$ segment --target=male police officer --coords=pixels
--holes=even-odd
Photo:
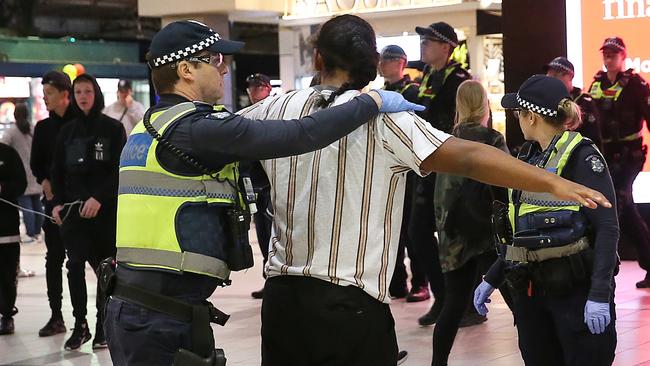
[[[615,186],[621,233],[627,234],[637,250],[639,264],[646,272],[650,271],[650,231],[635,206],[632,195],[632,185],[638,174],[642,169],[646,157],[647,147],[643,145],[642,135],[643,121],[650,122],[650,90],[646,81],[631,69],[623,71],[626,55],[626,47],[623,40],[618,37],[606,38],[601,48],[604,64],[607,71],[598,71],[590,88],[590,93],[596,103],[600,115],[603,141],[603,152]],[[646,273],[645,279],[636,283],[637,288],[650,288],[650,274]]]
[[[574,66],[566,57],[557,57],[542,67],[547,76],[554,77],[563,82],[569,92],[571,97],[581,109],[581,115],[582,123],[575,131],[579,132],[584,136],[590,138],[599,149],[602,150],[602,139],[599,121],[599,117],[596,105],[591,95],[587,93],[583,93],[581,89],[573,86],[572,81],[575,75]]]
[[[113,273],[112,260],[104,261],[100,277],[103,289],[111,296],[106,307],[105,331],[113,363],[120,365],[224,365],[223,352],[215,352],[210,322],[224,324],[228,317],[206,301],[217,286],[229,284],[229,272],[253,266],[247,235],[250,219],[248,208],[254,194],[240,180],[237,161],[266,159],[303,153],[324,147],[355,129],[381,110],[395,111],[416,108],[397,93],[373,91],[337,108],[332,108],[298,120],[265,122],[249,120],[213,106],[223,95],[223,79],[229,68],[223,56],[237,52],[245,44],[223,39],[211,29],[197,21],[178,21],[169,24],[154,36],[147,58],[155,88],[161,101],[149,110],[131,134],[121,156],[117,224],[117,267]]]
[[[444,22],[437,22],[425,27],[415,27],[416,32],[420,35],[421,60],[425,63],[424,76],[420,86],[418,103],[426,106],[426,110],[419,115],[437,128],[450,134],[452,128],[456,110],[455,102],[457,89],[462,82],[471,78],[470,74],[456,62],[450,59],[452,52],[458,44],[458,38],[454,28]],[[434,235],[435,229],[435,217],[433,199],[435,184],[435,173],[425,178],[416,178],[417,183],[414,191],[409,236],[412,240],[417,240],[416,245],[421,262],[425,263],[428,279],[436,301],[429,311],[417,320],[421,326],[434,324],[441,310],[444,299],[444,282],[437,252],[437,243]]]
[[[415,103],[418,99],[419,84],[411,81],[410,76],[403,73],[407,63],[407,56],[405,52],[400,46],[394,45],[389,45],[382,49],[378,66],[379,74],[385,79],[384,89],[401,93],[407,100]]]

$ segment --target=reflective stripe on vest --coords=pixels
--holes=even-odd
[[[180,207],[187,203],[199,203],[243,206],[243,200],[236,187],[239,177],[237,163],[227,164],[217,175],[217,179],[201,174],[194,176],[183,176],[172,173],[162,167],[156,156],[157,141],[147,131],[141,121],[133,130],[122,153],[120,165],[118,196],[117,231],[117,260],[135,267],[143,267],[196,273],[227,280],[229,275],[228,267],[221,259],[198,253],[183,251],[178,240],[176,220]],[[160,135],[164,135],[165,130],[176,121],[196,111],[195,103],[185,102],[152,114],[150,122]]]
[[[618,81],[613,85],[603,91],[601,87],[602,83],[599,81],[595,81],[592,85],[590,91],[590,95],[595,99],[612,99],[616,102],[624,88],[620,85]]]
[[[427,84],[430,77],[436,70],[430,69],[428,73],[424,77],[421,84],[420,84],[418,96],[420,98],[428,98],[433,99],[436,97],[437,93],[427,93],[428,88]],[[456,64],[455,63],[446,68],[443,80],[441,85],[444,85],[447,79],[456,68]]]
[[[580,203],[571,201],[562,200],[549,193],[541,192],[532,192],[522,191],[519,206],[515,207],[513,200],[514,191],[510,188],[509,193],[510,198],[509,209],[509,218],[514,234],[517,230],[515,214],[521,217],[528,214],[535,213],[562,211],[579,211],[581,207]],[[575,148],[584,139],[580,133],[566,131],[557,142],[555,146],[555,150],[544,167],[547,170],[560,176],[571,154]]]

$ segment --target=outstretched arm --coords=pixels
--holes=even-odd
[[[492,185],[536,192],[548,192],[563,200],[575,201],[586,207],[595,208],[599,205],[606,207],[611,207],[610,203],[601,193],[562,178],[557,175],[518,160],[498,149],[484,144],[459,139],[451,137],[421,163],[421,171],[434,171],[465,176]]]

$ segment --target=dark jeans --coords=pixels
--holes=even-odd
[[[32,237],[40,234],[43,224],[44,220],[43,216],[32,213],[33,212],[22,211],[23,215],[23,220],[26,228],[26,232],[28,236]],[[43,213],[43,206],[40,200],[40,193],[35,195],[23,195],[18,198],[18,203],[21,207],[38,212]]]
[[[44,239],[47,251],[46,254],[46,282],[48,299],[53,318],[63,319],[61,311],[62,303],[62,293],[63,289],[62,268],[66,255],[62,239],[61,238],[59,226],[53,223],[49,220],[45,220],[43,224],[44,235]],[[48,202],[44,200],[45,213],[51,216],[52,211],[52,207]]]
[[[473,308],[471,301],[473,297],[473,293],[477,282],[496,258],[496,253],[491,251],[480,255],[471,259],[461,267],[450,272],[444,273],[446,293],[443,307],[435,326],[433,336],[433,355],[432,366],[447,366],[449,355],[459,328],[460,321],[467,310]]]
[[[113,364],[118,366],[125,365],[135,366],[140,365],[146,366],[151,365],[171,365],[176,351],[180,348],[191,349],[191,341],[192,331],[191,324],[177,320],[165,314],[149,310],[138,305],[127,302],[111,296],[106,306],[106,318],[104,324],[104,330],[108,344]]]
[[[74,206],[61,227],[61,235],[65,245],[68,258],[66,265],[68,272],[68,280],[74,317],[78,321],[85,320],[87,313],[87,290],[85,278],[85,264],[87,261],[96,272],[100,263],[104,258],[115,256],[115,211],[110,208],[102,206],[97,217],[90,219],[80,218],[78,211],[78,207]],[[98,324],[102,322],[105,299],[99,287],[98,280],[96,301]]]
[[[355,286],[341,286],[317,279],[299,276],[279,276],[268,279],[265,284],[262,308],[262,366],[362,366],[396,366],[398,351],[393,318],[388,305],[380,302]]]
[[[270,243],[272,222],[273,218],[272,213],[272,208],[270,192],[270,188],[266,188],[258,192],[257,199],[257,205],[258,211],[254,215],[254,220],[257,238],[259,247],[263,256],[263,264],[262,269],[264,272],[264,268],[268,259],[269,243]]]
[[[444,301],[445,293],[445,287],[444,280],[438,254],[438,249],[437,240],[434,234],[436,230],[434,204],[435,174],[431,174],[424,178],[417,176],[413,194],[412,206],[408,232],[409,238],[412,242],[416,250],[412,257],[417,256],[418,263],[421,263],[426,273],[429,284],[436,301]]]
[[[596,335],[590,333],[584,321],[584,309],[589,289],[588,284],[575,288],[568,296],[541,296],[535,295],[530,297],[523,293],[513,294],[514,310],[516,316],[519,339],[519,347],[526,366],[581,366],[585,365],[596,366],[608,366],[613,363],[617,341],[615,325],[616,314],[614,300],[610,303],[611,322],[606,328],[604,333]]]
[[[20,251],[19,243],[9,243],[5,244],[0,244],[0,314],[4,317],[12,317],[15,313],[15,305],[17,293],[17,273],[19,261]]]
[[[410,267],[412,276],[411,281],[411,288],[419,288],[427,286],[426,274],[422,266],[413,241],[409,239],[408,232],[409,224],[410,220],[413,195],[413,188],[415,180],[415,173],[409,172],[407,175],[405,193],[403,215],[395,270],[389,286],[389,291],[392,296],[405,294],[407,287],[406,283],[408,276],[404,262],[405,256],[405,250],[408,250],[410,262]]]

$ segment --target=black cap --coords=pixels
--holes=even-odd
[[[437,22],[433,23],[427,27],[416,27],[415,29],[418,34],[427,38],[447,43],[454,47],[458,46],[458,38],[454,28],[447,23],[443,22]]]
[[[550,117],[557,117],[559,104],[564,98],[571,98],[566,87],[559,79],[543,75],[534,75],[524,82],[519,89],[517,93],[509,93],[504,96],[501,101],[501,105],[507,109],[524,109]]]
[[[270,79],[267,75],[259,73],[255,73],[255,74],[250,75],[246,78],[246,82],[249,86],[256,85],[267,86],[271,87]]]
[[[610,37],[606,39],[605,39],[602,46],[601,46],[600,50],[609,49],[613,50],[617,52],[626,52],[626,47],[624,42],[622,38],[618,37]]]
[[[543,66],[543,71],[546,72],[550,69],[566,73],[575,74],[574,66],[567,58],[563,57],[557,57],[546,65]]]
[[[388,45],[382,49],[380,56],[381,59],[402,59],[406,61],[407,60],[407,56],[405,52],[400,46],[396,45]]]
[[[118,83],[118,90],[121,91],[132,90],[132,86],[131,81],[124,79],[120,79]]]
[[[48,72],[43,76],[42,81],[43,85],[47,84],[51,85],[55,87],[61,91],[65,90],[72,91],[72,86],[70,78],[65,74],[61,72],[52,70]]]
[[[159,67],[165,64],[178,61],[204,50],[216,53],[227,55],[235,53],[244,46],[244,42],[225,40],[217,33],[204,24],[193,20],[183,20],[170,23],[163,28],[153,37],[150,48],[151,58],[148,63],[150,67],[154,68]]]

